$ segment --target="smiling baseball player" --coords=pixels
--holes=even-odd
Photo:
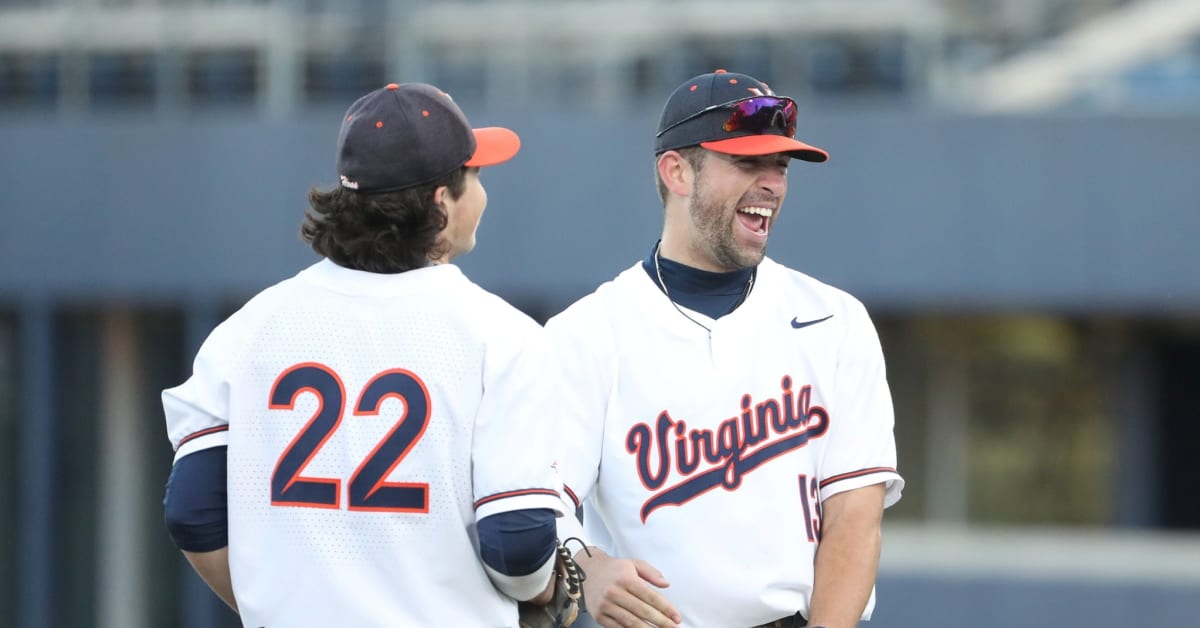
[[[679,87],[666,102],[656,139],[656,171],[665,208],[663,234],[644,259],[547,322],[563,382],[559,413],[565,433],[559,471],[601,535],[587,535],[571,517],[560,519],[560,537],[582,535],[593,547],[575,555],[588,575],[584,588],[589,613],[603,626],[635,625],[719,627],[771,625],[849,627],[872,614],[882,510],[899,500],[903,481],[896,471],[892,407],[879,340],[864,306],[849,294],[764,257],[769,236],[784,207],[789,161],[824,162],[826,152],[795,139],[796,104],[750,76],[720,71],[693,78]]]

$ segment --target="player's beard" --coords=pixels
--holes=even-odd
[[[697,179],[697,184],[690,198],[688,207],[690,218],[700,237],[700,241],[693,243],[699,248],[707,248],[714,262],[726,272],[740,270],[756,266],[763,260],[766,250],[766,241],[761,247],[740,244],[735,234],[740,227],[735,206],[726,206],[709,194],[703,184],[704,178]]]

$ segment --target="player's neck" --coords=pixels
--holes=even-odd
[[[726,274],[748,272],[754,268],[754,266],[731,268],[721,264],[711,255],[707,255],[701,250],[687,245],[685,240],[673,240],[665,232],[658,245],[658,257],[705,273]]]
[[[702,270],[660,257],[660,242],[643,263],[643,267],[665,296],[684,317],[706,330],[711,331],[710,327],[680,309],[681,305],[693,311],[702,313],[713,319],[717,319],[735,310],[748,296],[753,287],[756,274],[756,267],[729,272],[714,272]]]
[[[726,273],[730,270],[720,267],[713,261],[706,259],[687,246],[679,244],[666,233],[664,233],[658,246],[658,256],[662,259],[668,260],[694,269],[714,273]]]

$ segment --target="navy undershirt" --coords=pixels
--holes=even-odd
[[[163,503],[165,521],[171,537],[180,549],[191,552],[209,552],[225,547],[228,541],[228,533],[226,481],[227,446],[217,446],[198,451],[185,456],[174,464],[168,480]]]
[[[168,480],[163,504],[165,521],[171,537],[180,549],[191,552],[210,552],[228,545],[227,467],[227,446],[216,446],[186,455],[174,464]],[[481,558],[494,569],[507,576],[522,576],[532,573],[549,559],[555,548],[556,530],[556,514],[546,507],[502,512],[486,517],[478,522],[478,533],[481,549]]]
[[[700,270],[660,256],[659,258],[662,274],[670,299],[681,306],[715,319],[730,313],[740,305],[747,293],[747,286],[756,269],[752,268],[723,273]],[[655,267],[654,252],[658,248],[657,243],[647,258],[643,260],[642,266],[655,284],[662,290]]]

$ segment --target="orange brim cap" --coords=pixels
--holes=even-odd
[[[783,135],[760,134],[758,135],[749,135],[727,139],[700,143],[700,146],[713,151],[727,154],[753,156],[780,153],[787,153],[793,158],[816,163],[828,161],[829,155],[825,150],[812,146]]]
[[[485,127],[472,130],[476,141],[476,150],[464,166],[469,167],[483,167],[495,165],[508,161],[516,155],[520,148],[520,138],[514,131],[501,127]]]

